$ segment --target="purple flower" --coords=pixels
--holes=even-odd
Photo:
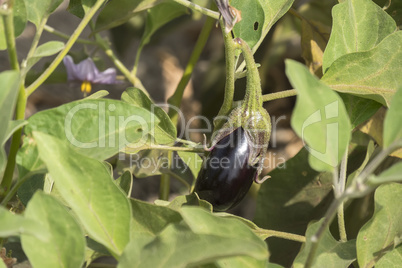
[[[85,93],[90,93],[91,89],[91,84],[113,84],[117,83],[116,78],[116,70],[113,68],[109,68],[102,72],[99,71],[93,61],[89,58],[86,59],[75,65],[71,56],[67,56],[63,58],[63,62],[66,68],[68,81],[81,81],[82,83],[81,87],[81,91]]]

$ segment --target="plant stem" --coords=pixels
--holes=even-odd
[[[27,89],[27,96],[31,95],[51,74],[56,68],[60,63],[66,55],[78,38],[91,19],[106,0],[97,0],[93,7],[87,12],[82,20],[65,45],[64,49],[60,52],[49,66]]]
[[[45,25],[44,28],[44,30],[57,36],[67,40],[71,37],[70,36],[57,30],[52,27],[48,25]],[[76,41],[76,43],[86,44],[91,45],[98,45],[98,43],[93,41],[80,38],[79,37]]]
[[[13,13],[12,7],[13,7],[14,0],[10,0],[9,2],[8,0],[9,9],[6,15],[2,16],[4,26],[4,30],[6,39],[7,49],[11,67],[14,70],[19,70],[19,66],[15,42],[14,28]]]
[[[19,129],[13,134],[6,166],[4,173],[3,179],[1,182],[0,192],[5,195],[7,194],[10,189],[11,184],[14,172],[15,165],[16,161],[16,155],[20,146],[21,140],[22,129]],[[14,1],[9,1],[9,6],[11,11],[4,17],[3,17],[7,47],[11,68],[18,71],[20,70],[15,43],[14,28],[13,15],[12,8]],[[25,114],[26,102],[26,98],[25,89],[22,82],[21,82],[18,95],[16,107],[16,112],[15,119],[17,120],[24,119]]]
[[[169,104],[175,107],[180,107],[184,91],[189,81],[194,70],[195,65],[199,58],[207,41],[211,31],[214,24],[214,19],[207,17],[203,27],[198,38],[195,46],[191,55],[188,63],[185,69],[182,77],[174,93],[168,100]],[[178,119],[178,115],[176,109],[169,109],[168,113],[174,125],[177,125]]]
[[[170,175],[168,174],[162,174],[161,177],[159,192],[159,199],[163,200],[167,200],[169,199],[170,189]],[[169,163],[170,161],[170,156],[169,158]]]
[[[200,6],[189,1],[185,0],[172,0],[175,2],[179,4],[189,8],[193,10],[197,11],[213,19],[218,20],[219,20],[219,13],[206,8]]]
[[[262,229],[258,229],[255,231],[253,231],[259,235],[263,235],[267,237],[265,238],[272,237],[276,237],[285,239],[289,240],[303,243],[306,242],[306,238],[303,236],[295,234],[293,234],[285,232],[270,230]]]
[[[263,95],[262,98],[263,102],[271,101],[274,100],[288,97],[295,96],[297,95],[297,91],[294,89],[289,89],[291,90],[287,90],[279,92],[267,94]]]
[[[346,148],[346,150],[341,162],[340,173],[338,185],[338,192],[339,194],[343,194],[345,190],[346,180],[346,176],[348,156],[348,148]],[[338,208],[337,216],[338,218],[338,225],[340,237],[340,241],[342,242],[346,242],[347,240],[347,236],[344,217],[344,203],[342,202]]]
[[[235,48],[232,37],[230,32],[226,33],[223,22],[221,22],[221,28],[224,40],[225,48],[226,77],[225,86],[224,96],[224,100],[222,105],[218,113],[217,117],[223,117],[227,116],[232,108],[233,104],[233,100],[235,84]],[[220,120],[215,123],[216,130],[223,126],[224,120]]]

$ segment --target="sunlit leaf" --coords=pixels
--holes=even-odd
[[[379,260],[375,267],[378,268],[399,268],[402,262],[402,245],[400,245],[389,252]]]
[[[309,153],[309,162],[312,167],[319,171],[330,171],[338,165],[345,152],[350,140],[350,134],[351,128],[346,109],[341,98],[327,86],[321,82],[309,72],[305,66],[290,60],[286,60],[286,73],[292,85],[297,91],[297,97],[296,106],[293,112],[291,122],[293,128],[300,137],[306,142]]]
[[[56,108],[39,112],[35,114],[28,119],[29,125],[25,128],[25,132],[29,135],[34,131],[39,131],[50,135],[57,138],[70,145],[72,149],[82,154],[101,160],[106,159],[116,154],[128,144],[133,143],[141,143],[145,138],[147,132],[151,131],[154,126],[152,124],[158,124],[160,121],[143,108],[136,107],[125,102],[108,99],[85,99],[79,101],[71,102],[60,106]]]
[[[370,50],[362,52],[347,54],[335,60],[331,66],[321,79],[333,89],[337,91],[351,94],[375,100],[386,106],[389,106],[391,98],[402,83],[402,66],[401,62],[402,54],[402,31],[397,31],[383,39],[377,46]]]
[[[396,27],[395,21],[381,8],[370,0],[348,0],[335,6],[332,11],[333,19],[333,26],[330,38],[326,49],[324,55],[323,71],[326,72],[333,62],[342,56],[348,54],[355,52],[360,52],[370,50],[380,43],[383,39],[395,31]]]
[[[42,192],[37,192],[29,203],[25,212],[25,217],[40,223],[41,227],[47,232],[49,237],[45,240],[41,240],[31,235],[21,235],[21,240],[24,251],[33,267],[81,267],[84,261],[85,245],[85,241],[84,234],[81,228],[67,209],[53,197]]]
[[[101,162],[78,153],[60,140],[50,135],[38,132],[34,132],[34,137],[38,145],[39,153],[41,158],[45,163],[51,175],[55,182],[55,186],[62,197],[66,201],[77,216],[91,238],[108,248],[114,256],[119,256],[122,252],[129,239],[129,230],[131,214],[131,209],[130,204],[124,192],[116,186],[107,169]]]

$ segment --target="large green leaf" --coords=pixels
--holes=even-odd
[[[131,268],[138,267],[185,267],[209,263],[221,258],[246,255],[262,260],[266,259],[267,255],[266,245],[245,225],[238,221],[219,218],[200,208],[190,207],[185,207],[181,209],[181,215],[189,220],[190,227],[183,222],[169,225],[165,228],[153,239],[146,238],[132,239],[126,248],[124,253],[119,262],[119,268],[127,267]],[[200,224],[203,228],[195,226],[194,217],[200,220]],[[220,231],[226,229],[226,234]]]
[[[370,0],[348,0],[335,6],[332,11],[333,19],[333,25],[331,35],[323,57],[323,68],[324,74],[332,64],[332,63],[342,56],[348,54],[355,52],[360,52],[370,50],[380,43],[385,37],[396,31],[396,23],[384,10]]]
[[[131,214],[131,209],[130,204],[125,194],[114,182],[107,169],[103,163],[80,154],[73,150],[60,140],[50,135],[38,132],[34,132],[33,134],[38,146],[40,158],[45,162],[47,167],[59,193],[68,204],[77,216],[91,238],[108,248],[115,257],[119,256],[122,252],[129,239],[129,230]]]
[[[146,141],[145,135],[154,128],[153,124],[159,124],[159,119],[144,109],[132,105],[124,102],[108,99],[86,99],[65,104],[56,108],[39,112],[28,119],[29,124],[24,131],[30,136],[34,130],[49,134],[61,140],[66,144],[69,144],[72,149],[82,154],[101,160],[106,159],[116,154],[128,144],[141,144],[141,141]]]
[[[28,20],[35,24],[37,28],[38,27],[42,20],[47,18],[63,1],[64,0],[24,0],[25,2],[26,8],[27,10]]]
[[[82,266],[84,262],[85,246],[85,241],[84,234],[81,228],[67,209],[55,198],[42,192],[37,192],[30,201],[25,212],[25,218],[33,220],[41,224],[42,229],[48,232],[49,238],[45,240],[41,240],[31,235],[21,234],[21,240],[23,249],[33,267],[69,267],[73,268]]]
[[[115,0],[113,1],[109,1],[105,7],[101,12],[98,17],[96,23],[96,30],[100,31],[120,25],[126,22],[136,13],[145,10],[154,6],[164,1],[165,0]]]
[[[401,266],[402,260],[402,245],[399,245],[399,246],[395,248],[391,251],[387,253],[386,254],[386,255],[379,260],[375,267],[378,268],[397,268]]]
[[[308,71],[306,67],[301,64],[287,59],[286,64],[286,73],[292,85],[297,91],[297,97],[296,106],[293,112],[291,122],[293,128],[300,137],[307,143],[309,152],[309,162],[312,167],[318,171],[330,171],[338,165],[344,154],[349,143],[351,127],[345,107],[341,98],[327,86],[322,83]]]
[[[256,210],[254,222],[261,228],[286,232],[302,235],[305,233],[307,226],[310,221],[319,219],[323,216],[330,201],[329,197],[332,191],[332,174],[328,173],[319,173],[311,168],[308,164],[308,152],[303,148],[297,155],[269,173],[271,178],[263,183],[258,193]],[[270,261],[289,267],[300,248],[301,244],[296,242],[286,240],[272,237],[267,239],[271,255]]]
[[[356,249],[355,240],[350,240],[346,242],[339,242],[334,239],[327,227],[320,241],[315,255],[315,259],[313,263],[312,267],[319,268],[323,267],[330,268],[343,268],[341,267],[347,268],[356,258]],[[301,251],[296,258],[293,266],[291,267],[298,268],[303,268],[309,252],[312,245],[311,238],[318,230],[322,223],[322,219],[321,221],[311,224],[308,228],[306,232],[306,238],[307,242]]]
[[[40,222],[33,219],[24,217],[20,215],[14,214],[12,212],[8,211],[3,207],[0,206],[0,217],[1,221],[0,230],[0,237],[18,236],[23,233],[29,235],[34,236],[38,239],[44,241],[48,239],[49,235],[46,230],[44,230]]]
[[[384,125],[383,144],[384,148],[386,148],[395,142],[399,144],[402,148],[402,120],[401,122],[402,114],[402,87],[399,87],[399,90],[395,94],[391,101],[391,105],[386,115]]]
[[[241,12],[242,20],[234,26],[233,30],[236,37],[240,37],[247,42],[251,49],[255,52],[275,22],[279,20],[289,9],[295,0],[259,0],[253,1],[233,0],[230,4]]]
[[[335,91],[349,93],[374,100],[384,105],[389,106],[390,101],[395,92],[402,83],[402,66],[401,62],[402,56],[402,31],[397,31],[383,39],[377,46],[370,50],[362,52],[347,54],[335,60],[331,66],[321,79]]]
[[[402,197],[402,185],[397,183],[392,183],[390,184],[382,185],[375,191],[375,211],[371,220],[362,227],[357,237],[357,255],[358,263],[361,268],[371,267],[391,248],[395,245],[395,239],[402,237],[402,211],[400,207],[400,201]]]
[[[152,102],[152,101],[142,90],[135,88],[128,88],[122,95],[122,100],[135,106],[143,108],[149,111],[157,117],[160,121],[156,126],[149,134],[153,136],[157,144],[173,144],[176,139],[177,133],[176,128],[165,111],[161,108]]]
[[[25,1],[14,1],[13,12],[14,34],[16,37],[20,35],[24,30],[26,26],[27,18],[27,12],[25,4]],[[0,22],[0,50],[3,50],[7,48],[5,32],[3,21],[5,20],[1,19]]]
[[[3,147],[7,139],[10,135],[9,130],[10,121],[13,115],[16,101],[18,93],[19,79],[19,73],[15,71],[7,71],[0,73],[0,83],[2,86],[2,90],[0,90],[0,177],[1,179],[5,167],[6,161],[6,155]]]

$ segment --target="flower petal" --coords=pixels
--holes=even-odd
[[[63,62],[66,68],[67,73],[67,77],[68,81],[71,81],[80,80],[78,74],[78,70],[76,65],[75,65],[71,56],[65,56],[63,60]]]
[[[113,68],[109,68],[104,71],[100,73],[97,74],[96,77],[94,77],[93,83],[104,84],[115,84],[116,82],[116,70]]]
[[[95,77],[96,77],[99,72],[96,66],[92,60],[93,59],[88,58],[87,59],[82,61],[78,64],[76,65],[79,78],[79,80],[83,81],[87,81],[94,82]]]

